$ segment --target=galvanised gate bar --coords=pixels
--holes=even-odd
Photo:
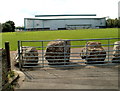
[[[115,50],[115,46],[120,46],[120,44],[115,44],[116,41],[119,41],[120,38],[103,38],[101,39],[66,39],[48,40],[33,40],[27,41],[18,41],[18,53],[19,65],[20,69],[24,68],[35,67],[41,67],[39,68],[48,67],[75,67],[93,65],[115,65],[119,63],[120,63],[120,52],[119,48]]]

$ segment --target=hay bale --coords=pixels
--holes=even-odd
[[[65,62],[69,62],[70,56],[70,41],[66,40],[57,39],[57,41],[55,41],[49,42],[46,49],[45,58],[49,63],[49,65],[54,65],[65,64],[69,64],[67,63],[62,63]]]
[[[94,62],[97,61],[104,61],[106,57],[106,52],[101,45],[101,43],[99,42],[87,42],[86,46],[83,48],[81,53],[80,54],[81,58],[86,60],[88,64],[100,64],[105,62]]]

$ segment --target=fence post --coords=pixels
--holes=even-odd
[[[11,66],[10,57],[10,53],[9,42],[7,40],[5,43],[6,54],[7,58],[7,61],[8,65],[7,63],[8,71],[11,71]]]
[[[20,46],[21,48],[20,44],[21,46],[20,41],[18,41],[18,53],[19,63],[19,67],[20,71],[22,71],[21,58],[21,51],[20,53],[21,49]]]
[[[42,43],[42,67],[44,67],[44,43],[43,42],[45,41],[40,42]]]
[[[2,56],[3,49],[1,47],[0,49],[0,77],[1,75],[0,80],[0,91],[2,90],[2,80],[3,82],[2,76],[3,78],[2,73],[2,58],[3,54]]]

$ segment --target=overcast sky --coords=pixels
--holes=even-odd
[[[16,26],[23,26],[24,24],[24,18],[32,18],[36,15],[49,14],[97,14],[97,16],[102,17],[110,16],[108,17],[113,18],[118,18],[118,3],[120,0],[0,0],[0,22],[3,23],[6,21],[11,20],[15,22]]]

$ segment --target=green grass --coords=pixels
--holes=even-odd
[[[17,32],[1,33],[0,32],[0,37],[2,34],[2,46],[4,49],[4,43],[5,41],[9,41],[10,43],[10,49],[12,50],[16,50],[17,48],[17,41],[20,40],[48,40],[63,39],[86,39],[101,38],[118,38],[118,29],[116,28],[109,28],[105,29],[88,29],[72,30],[66,30],[50,31],[37,31]],[[40,43],[36,43],[32,44],[32,43],[27,43],[29,44],[25,44],[30,46],[30,44],[33,46],[33,45],[38,46],[40,45]]]

